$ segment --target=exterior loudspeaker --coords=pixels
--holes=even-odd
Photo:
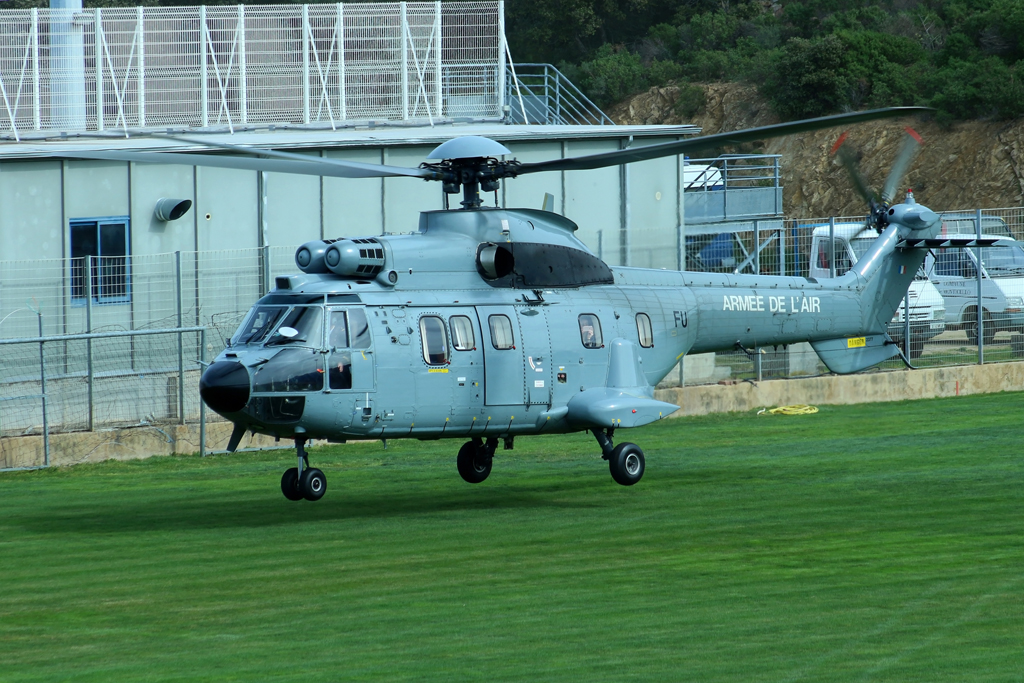
[[[192,206],[192,201],[185,199],[162,198],[157,201],[154,212],[154,215],[157,220],[165,222],[177,220],[186,214]]]

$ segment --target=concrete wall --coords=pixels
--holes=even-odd
[[[656,397],[660,400],[671,402],[682,408],[670,417],[739,411],[796,404],[848,404],[870,402],[883,402],[1024,390],[1024,361],[925,369],[867,373],[785,380],[769,380],[756,383],[744,382],[656,390]]]
[[[656,390],[656,398],[682,406],[671,418],[796,404],[848,404],[875,401],[881,402],[1024,390],[1024,362],[1007,363],[819,377],[795,380],[771,380],[753,384],[748,382]],[[198,425],[172,425],[51,435],[51,464],[64,465],[113,459],[129,459],[160,455],[195,453],[199,450]],[[0,439],[0,468],[37,466],[43,464],[43,441],[41,435]],[[210,451],[224,450],[231,432],[231,424],[218,419],[207,424],[207,446]],[[289,444],[262,436],[250,437],[247,433],[239,448],[263,448]]]

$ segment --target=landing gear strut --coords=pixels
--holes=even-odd
[[[496,438],[488,438],[485,444],[481,438],[477,437],[467,442],[460,448],[457,458],[457,466],[459,473],[466,482],[475,483],[483,482],[491,472],[493,456],[498,443]]]
[[[613,447],[612,441],[613,429],[603,431],[595,429],[593,434],[601,447],[604,459],[608,460],[611,476],[618,483],[624,486],[631,486],[640,481],[645,469],[645,461],[643,452],[636,444],[625,442]]]
[[[305,439],[295,439],[298,462],[298,467],[289,469],[284,472],[281,481],[282,492],[288,500],[295,501],[303,499],[315,501],[323,497],[326,491],[326,477],[320,469],[310,467],[307,454],[305,450]]]

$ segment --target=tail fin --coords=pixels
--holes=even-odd
[[[837,373],[855,372],[897,355],[898,351],[884,332],[904,298],[927,254],[928,240],[935,237],[942,225],[938,215],[926,207],[916,204],[911,194],[906,202],[889,208],[886,218],[888,224],[882,233],[846,276],[862,293],[862,314],[861,327],[865,332],[864,336],[815,341],[811,343],[817,354],[830,370]]]

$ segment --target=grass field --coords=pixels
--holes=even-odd
[[[925,401],[822,408],[818,415],[790,417],[742,414],[677,419],[616,435],[640,443],[648,456],[646,478],[632,489],[614,485],[590,435],[520,439],[512,453],[499,452],[490,480],[475,486],[462,482],[454,468],[455,441],[368,443],[313,450],[312,461],[328,475],[328,495],[318,503],[289,503],[278,490],[281,471],[294,464],[290,452],[167,458],[0,475],[0,681],[391,680],[422,681],[1020,681],[1024,676],[1024,394],[1003,394]]]

